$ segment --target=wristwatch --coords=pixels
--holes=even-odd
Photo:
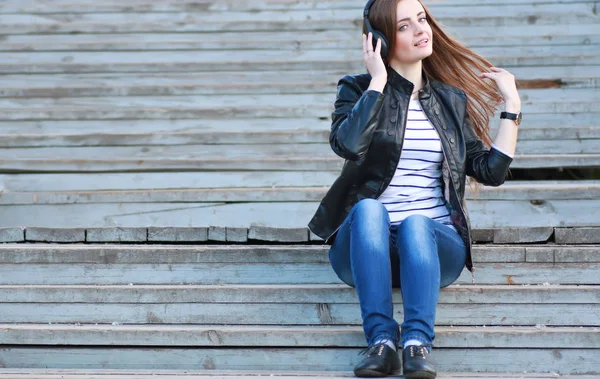
[[[522,120],[522,114],[520,111],[518,114],[514,113],[505,112],[501,112],[500,117],[502,119],[509,119],[515,121],[515,123],[518,127],[519,126]]]

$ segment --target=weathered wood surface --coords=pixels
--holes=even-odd
[[[230,369],[237,370],[306,370],[309,363],[312,370],[351,371],[362,358],[356,349],[332,348],[307,348],[303,349],[267,348],[261,350],[238,348],[176,348],[162,347],[140,348],[112,348],[106,347],[80,348],[6,347],[0,354],[0,359],[5,362],[11,362],[12,366],[24,368],[58,368],[68,366],[74,369],[96,369],[100,368],[121,369],[150,369],[193,370],[205,369],[216,370]],[[578,374],[597,375],[600,364],[600,356],[596,349],[503,349],[502,354],[498,354],[498,349],[443,349],[435,350],[431,357],[438,371],[459,371],[498,373],[506,372],[508,367],[517,372],[551,372],[563,374]]]
[[[35,244],[0,244],[0,263],[8,264],[147,264],[240,263],[244,264],[261,263],[305,263],[316,264],[329,262],[327,254],[330,247],[326,245],[297,245],[293,244],[283,245],[202,245],[193,246],[181,245],[156,245],[86,244],[60,245],[37,243]],[[526,262],[549,263],[600,263],[600,251],[596,245],[573,246],[548,244],[542,245],[531,244],[508,245],[474,244],[472,250],[474,263],[513,263]],[[587,230],[590,234],[597,234],[598,228]]]
[[[207,126],[206,130],[188,131],[171,130],[191,122],[185,120],[181,123],[172,123],[154,120],[153,125],[145,125],[138,128],[135,121],[126,122],[117,120],[110,120],[102,127],[106,130],[96,132],[92,130],[86,131],[85,126],[89,124],[94,129],[95,121],[80,121],[81,128],[77,130],[48,130],[43,133],[26,134],[23,130],[18,133],[0,134],[0,147],[75,147],[98,146],[134,146],[195,145],[266,144],[279,144],[326,143],[329,137],[329,125],[326,129],[321,121],[307,120],[302,129],[289,125],[260,125],[253,130],[248,127],[238,127],[234,124],[227,127],[227,131],[219,131]],[[535,141],[542,144],[552,140],[568,141],[572,150],[583,138],[593,142],[600,140],[600,127],[539,128],[525,127],[519,134],[518,145],[524,144],[524,141]],[[132,128],[130,133],[113,130],[117,127]],[[497,128],[493,127],[491,131],[492,136],[496,135]],[[193,129],[201,129],[200,125],[194,123]],[[150,128],[164,129],[154,131]]]
[[[0,15],[1,34],[92,32],[116,33],[127,32],[197,32],[277,30],[346,29],[355,29],[361,17],[361,10],[364,5],[358,5],[350,9],[313,9],[276,11],[268,9],[260,12],[254,12],[235,9],[227,12],[215,11],[154,13],[102,13],[56,14],[50,17],[35,12],[5,15]],[[593,2],[586,2],[561,4],[514,4],[510,6],[512,13],[505,13],[507,9],[506,5],[474,6],[453,6],[439,7],[431,6],[431,13],[447,26],[473,26],[522,25],[532,24],[541,25],[568,23],[593,23],[598,21]],[[469,12],[470,18],[464,18],[465,12]],[[500,21],[498,14],[503,16]]]
[[[91,284],[200,284],[204,285],[241,284],[336,284],[341,282],[328,263],[313,264],[309,263],[279,264],[256,263],[252,264],[226,263],[211,263],[173,264],[158,263],[153,265],[137,264],[71,264],[57,265],[29,264],[25,265],[5,264],[0,268],[0,285]],[[600,279],[597,273],[600,268],[600,263],[565,263],[558,265],[551,263],[477,263],[475,279],[477,284],[583,284],[600,284]],[[457,282],[462,285],[472,283],[471,273],[464,269]]]
[[[247,174],[230,175],[205,173],[209,175],[196,175],[196,185],[187,187],[184,183],[174,186],[169,184],[179,182],[180,174],[173,175],[165,174],[157,175],[156,180],[160,182],[155,186],[150,186],[151,178],[144,187],[139,174],[113,176],[103,175],[98,178],[87,178],[81,175],[60,175],[56,178],[50,178],[50,188],[41,186],[36,187],[36,175],[28,175],[33,178],[33,183],[25,183],[30,188],[10,189],[5,177],[4,193],[0,197],[0,205],[67,204],[132,203],[161,203],[176,202],[180,203],[215,202],[311,202],[320,201],[336,178],[321,177],[313,176],[318,183],[308,180],[303,181],[301,176],[286,175],[294,181],[277,185],[272,183],[276,181],[276,176],[271,183],[262,182],[242,181]],[[530,182],[514,182],[510,181],[500,187],[481,187],[476,194],[468,186],[465,197],[469,200],[477,201],[494,200],[575,200],[600,198],[600,181]],[[51,189],[52,185],[59,188],[63,183],[67,185],[60,189]],[[116,188],[110,186],[111,181],[116,184]],[[76,187],[91,186],[87,188],[68,188]],[[103,177],[108,180],[102,184]],[[187,173],[186,177],[195,176]],[[210,177],[216,177],[214,181]]]
[[[152,158],[128,158],[117,160],[107,158],[92,160],[72,160],[68,158],[55,160],[49,157],[23,160],[15,159],[6,159],[0,160],[0,170],[7,173],[18,172],[30,173],[35,172],[124,172],[161,171],[165,172],[178,171],[188,172],[193,171],[263,171],[267,170],[282,171],[302,171],[311,170],[340,172],[344,162],[337,156],[320,158],[297,158],[293,157],[275,158],[268,157],[262,158],[230,159],[218,158],[201,159],[195,158],[166,158],[162,159]],[[538,154],[534,155],[516,155],[510,168],[562,168],[574,167],[583,168],[600,166],[600,154]]]
[[[354,374],[349,370],[342,372],[331,371],[327,372],[319,371],[308,372],[304,371],[269,371],[263,370],[259,372],[253,371],[242,371],[228,370],[224,371],[208,370],[197,371],[193,370],[122,370],[118,371],[102,369],[93,370],[85,369],[74,370],[56,369],[0,369],[0,379],[108,379],[178,379],[190,377],[197,378],[222,379],[239,379],[260,376],[267,376],[279,379],[313,379],[317,378],[338,379],[355,378]],[[525,379],[557,379],[557,374],[531,373],[506,373],[494,374],[486,373],[438,372],[437,378],[443,379],[458,378],[481,379],[510,379],[514,378]],[[566,374],[559,377],[566,379],[598,379],[600,376],[582,375],[570,376]]]
[[[271,70],[331,70],[331,69],[361,72],[365,69],[361,51],[357,49],[340,49],[336,50],[308,50],[295,52],[266,50],[262,51],[241,51],[235,54],[223,51],[172,51],[167,54],[159,51],[117,52],[0,52],[0,73],[7,74],[40,73],[131,72],[171,72],[206,71],[221,72],[245,70],[259,70],[267,68]],[[600,53],[586,45],[572,46],[520,46],[509,49],[505,47],[477,47],[472,49],[486,57],[496,65],[504,67],[525,66],[565,65],[597,66],[600,62]]]
[[[29,75],[8,75],[0,78],[1,89],[0,97],[45,97],[167,95],[220,94],[297,93],[334,93],[337,80],[349,73],[342,70],[325,70],[316,72],[301,70],[299,71],[265,72],[228,72],[224,75],[229,79],[225,84],[221,77],[209,72],[183,73],[152,73],[138,74],[134,73],[72,74],[58,74],[37,78],[34,82]],[[525,89],[531,81],[548,81],[551,88],[561,87],[566,88],[598,88],[600,72],[599,66],[586,66],[583,70],[578,67],[560,66],[546,66],[542,67],[516,67],[510,70]]]
[[[317,49],[350,49],[360,47],[360,27],[353,30],[305,31],[284,31],[277,33],[261,31],[243,33],[233,32],[224,32],[213,36],[202,32],[192,33],[129,33],[57,35],[7,35],[0,47],[0,51],[61,51],[158,50],[209,50],[214,49],[243,50],[250,49],[289,50],[293,51]],[[600,43],[600,34],[597,24],[565,24],[558,28],[554,25],[532,25],[484,27],[471,26],[447,27],[447,32],[470,47],[499,46],[511,47],[525,45],[596,45]]]
[[[127,13],[149,12],[214,11],[234,11],[293,10],[314,9],[361,9],[364,5],[361,0],[329,0],[325,2],[316,2],[305,0],[271,0],[267,2],[238,2],[234,0],[179,0],[175,2],[167,2],[155,0],[130,0],[125,4],[115,1],[104,1],[100,2],[89,0],[79,0],[75,2],[68,0],[55,1],[48,3],[41,0],[5,0],[0,6],[0,13],[27,13],[32,12],[45,14],[68,13],[112,12]],[[429,8],[465,6],[532,5],[537,6],[549,4],[547,0],[494,0],[484,1],[454,0],[450,2],[443,0],[430,0],[427,4]],[[592,0],[564,0],[560,3],[570,4],[593,3]]]
[[[246,108],[259,110],[267,105],[275,109],[293,106],[301,109],[305,107],[315,108],[314,112],[321,111],[332,111],[336,93],[312,93],[310,94],[268,94],[232,95],[162,96],[136,96],[52,98],[34,98],[30,99],[12,98],[0,98],[0,108],[17,110],[29,108],[44,110],[50,110],[63,107],[72,109],[94,107],[141,108],[163,108],[167,110],[172,107],[187,108],[194,110],[202,110],[217,107]],[[532,114],[548,112],[552,108],[555,113],[581,112],[585,111],[594,112],[598,108],[592,108],[600,99],[600,93],[594,89],[547,89],[543,91],[532,89],[525,89],[520,91],[522,103]],[[314,116],[319,117],[315,112]]]
[[[0,343],[14,345],[60,345],[164,346],[218,346],[259,347],[265,346],[280,347],[362,347],[366,344],[362,328],[354,326],[330,326],[316,327],[294,326],[213,326],[180,325],[99,325],[77,324],[73,325],[53,324],[0,324]],[[436,328],[435,348],[545,348],[550,345],[571,348],[591,348],[600,349],[600,328],[548,327],[447,327],[441,326]]]
[[[7,205],[2,207],[3,216],[0,220],[0,227],[9,227],[33,225],[43,227],[100,227],[123,226],[133,227],[162,226],[175,226],[179,227],[196,226],[248,227],[252,224],[273,227],[295,228],[306,227],[318,206],[318,202],[244,203],[122,203],[71,204],[49,205]],[[467,204],[470,212],[472,227],[477,228],[572,226],[600,226],[600,205],[598,200],[505,200],[481,201],[469,200]]]
[[[194,304],[198,303],[213,304],[221,303],[230,304],[359,304],[355,289],[344,284],[246,285],[128,285],[0,285],[2,303],[20,303],[119,304]],[[597,304],[600,299],[600,291],[593,285],[507,285],[452,285],[441,290],[438,304],[532,304],[544,305],[555,304]],[[393,289],[393,300],[396,305],[403,304],[400,289]]]
[[[137,146],[103,146],[22,148],[0,149],[0,167],[12,161],[16,163],[21,162],[25,163],[31,160],[53,161],[57,163],[71,161],[74,167],[78,162],[92,164],[104,161],[152,160],[156,161],[181,160],[191,159],[200,161],[224,160],[239,161],[275,158],[284,159],[310,160],[316,158],[337,158],[341,160],[331,149],[328,143],[318,144],[267,144],[189,145]],[[600,155],[600,138],[598,139],[566,140],[540,140],[520,141],[517,145],[515,154],[520,156],[537,155],[543,154],[549,151],[560,151],[564,154]]]
[[[239,379],[260,376],[267,376],[279,379],[313,379],[317,378],[338,379],[355,378],[354,374],[349,370],[343,372],[339,371],[331,371],[327,372],[319,371],[308,372],[304,370],[284,371],[261,370],[260,372],[254,371],[243,371],[227,370],[223,371],[213,370],[135,370],[127,369],[118,371],[103,369],[92,370],[88,369],[77,369],[73,370],[59,369],[0,369],[0,379],[112,379],[174,379],[189,378],[228,379]],[[557,379],[557,374],[531,373],[506,373],[494,374],[486,373],[438,372],[437,378],[442,379],[460,378],[479,379]],[[566,374],[559,377],[566,379],[598,379],[600,376],[582,375],[570,376]]]

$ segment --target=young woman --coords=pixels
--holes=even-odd
[[[420,0],[371,0],[366,4],[362,44],[367,74],[346,76],[339,80],[329,143],[335,153],[346,160],[341,173],[324,198],[309,225],[310,230],[330,243],[329,259],[334,270],[342,281],[356,288],[368,347],[364,353],[366,357],[353,370],[357,376],[384,376],[397,372],[401,367],[398,349],[402,349],[403,375],[408,378],[435,378],[436,372],[428,358],[435,336],[434,326],[439,289],[454,283],[465,266],[472,272],[470,225],[464,197],[467,174],[483,185],[500,186],[504,181],[515,150],[521,103],[514,77],[506,70],[494,67],[486,60],[447,36]],[[392,287],[401,287],[404,315],[401,331],[393,316]],[[495,140],[491,143],[488,123],[496,108],[503,103],[504,108]]]

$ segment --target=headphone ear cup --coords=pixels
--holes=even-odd
[[[386,59],[389,53],[389,45],[387,39],[382,33],[378,31],[372,30],[373,36],[372,40],[373,44],[373,49],[375,50],[377,44],[377,40],[380,39],[381,41],[381,53],[382,59]]]

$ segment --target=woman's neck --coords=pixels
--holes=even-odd
[[[414,84],[413,93],[419,90],[423,87],[422,68],[422,61],[419,61],[413,64],[407,65],[401,65],[396,62],[392,61],[389,65],[393,69],[399,74],[406,79]]]

